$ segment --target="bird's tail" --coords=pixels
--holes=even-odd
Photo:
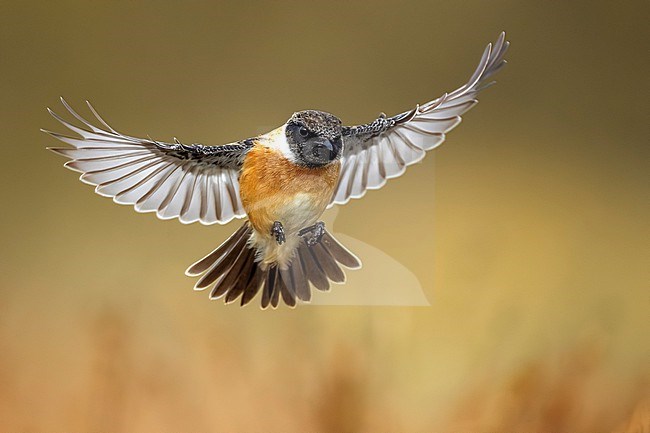
[[[210,296],[213,299],[224,297],[226,303],[235,302],[241,295],[241,306],[248,304],[262,288],[261,308],[267,308],[270,304],[273,308],[278,307],[280,296],[287,305],[294,307],[298,301],[307,302],[311,300],[311,286],[323,291],[329,290],[331,283],[343,283],[346,277],[342,267],[356,269],[361,267],[361,263],[357,257],[341,244],[326,230],[320,242],[310,246],[305,240],[301,241],[292,260],[286,269],[280,269],[275,265],[264,265],[256,260],[255,250],[248,241],[252,232],[251,225],[247,222],[217,248],[209,254],[189,267],[185,274],[189,276],[201,276],[195,286],[195,290],[203,290],[213,285]]]

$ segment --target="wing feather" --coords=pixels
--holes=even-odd
[[[367,184],[368,188],[373,189],[379,188],[385,179],[381,172],[382,170],[382,165],[379,159],[378,152],[379,150],[377,146],[370,148],[367,167]]]
[[[353,198],[361,198],[367,190],[382,188],[388,179],[400,176],[408,166],[416,163],[423,159],[427,151],[431,150],[443,143],[448,133],[462,121],[460,116],[476,105],[478,92],[492,84],[487,80],[506,64],[504,57],[509,45],[505,38],[505,33],[501,33],[494,44],[488,44],[483,52],[479,63],[467,83],[452,92],[410,110],[389,118],[382,116],[368,124],[344,128],[344,149],[340,179],[330,204],[344,204]]]
[[[49,109],[49,114],[78,137],[42,130],[48,134],[73,147],[63,148],[48,148],[54,152],[70,159],[63,166],[81,173],[80,179],[84,182],[96,186],[95,191],[100,195],[112,197],[115,203],[133,205],[138,212],[155,212],[160,219],[179,218],[183,223],[200,222],[204,224],[223,223],[245,215],[239,196],[238,174],[245,154],[253,145],[251,140],[220,146],[184,145],[175,139],[173,144],[133,137],[119,133],[108,125],[87,101],[88,107],[100,125],[94,125],[83,117],[61,98],[64,107],[82,126],[75,125]]]
[[[77,171],[82,173],[99,171],[117,167],[118,166],[127,163],[135,161],[141,157],[149,155],[150,153],[146,151],[140,151],[136,152],[132,152],[116,155],[118,156],[92,159],[82,159],[72,160],[65,163],[64,166],[72,170]]]
[[[179,216],[179,220],[183,223],[187,222],[183,215],[186,207],[185,203],[189,201],[188,195],[189,196],[194,183],[194,177],[192,171],[194,169],[193,165],[184,175],[177,189],[177,191],[171,199],[164,211],[164,218],[171,218],[177,215]]]
[[[116,195],[114,199],[117,203],[124,204],[136,204],[140,198],[149,191],[152,185],[148,185],[149,182],[167,168],[167,164],[160,163],[155,166],[155,169],[150,172],[145,176],[141,176],[136,183]]]
[[[181,171],[181,166],[169,165],[163,172],[158,180],[152,184],[152,186],[136,203],[135,207],[138,212],[153,212],[158,210],[161,206],[168,192],[164,187],[164,185],[169,185],[173,176]]]

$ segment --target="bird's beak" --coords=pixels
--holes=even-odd
[[[332,141],[328,139],[323,137],[319,137],[316,141],[315,145],[314,150],[320,157],[326,160],[330,161],[336,158],[338,154],[338,150],[336,145]]]

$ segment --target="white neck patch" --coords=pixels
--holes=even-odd
[[[296,161],[295,155],[293,154],[286,139],[286,135],[285,131],[286,127],[286,124],[262,136],[261,138],[264,138],[263,144],[268,147],[275,150],[279,151],[282,155],[290,161],[295,163]]]

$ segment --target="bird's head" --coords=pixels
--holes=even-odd
[[[296,163],[311,168],[322,167],[340,158],[342,150],[342,123],[340,119],[329,113],[313,110],[306,110],[294,113],[285,126],[286,139],[290,149],[294,156]]]

